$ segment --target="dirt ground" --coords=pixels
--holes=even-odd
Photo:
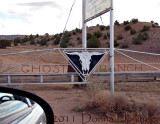
[[[73,85],[36,85],[30,86],[20,85],[18,86],[13,86],[16,87],[16,88],[26,90],[35,94],[39,96],[48,102],[52,108],[54,112],[55,116],[55,124],[109,124],[113,121],[111,120],[107,120],[103,121],[101,120],[106,117],[102,116],[101,116],[94,113],[86,112],[83,110],[85,113],[81,112],[83,111],[80,109],[84,107],[86,102],[89,98],[84,90],[85,89],[81,89],[73,88]],[[129,83],[119,83],[115,84],[115,91],[124,93],[130,100],[133,100],[140,103],[149,103],[151,102],[155,104],[160,104],[160,82],[131,82]],[[108,86],[106,90],[110,90]]]

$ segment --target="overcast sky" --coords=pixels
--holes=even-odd
[[[0,35],[23,34],[46,34],[44,33],[54,34],[62,32],[70,10],[73,0],[0,0]],[[114,20],[117,20],[122,23],[123,21],[130,20],[133,18],[137,18],[141,21],[149,22],[152,20],[159,23],[160,25],[160,0],[114,0]],[[71,14],[71,16],[69,22],[67,26],[67,30],[71,30],[77,28],[75,27],[81,28],[82,24],[82,0],[76,0],[76,3]],[[90,21],[87,25],[89,26],[99,24],[101,25],[102,23],[98,17],[97,19]],[[103,21],[105,25],[109,25],[109,13],[107,13],[102,16]]]

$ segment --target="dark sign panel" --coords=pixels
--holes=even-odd
[[[69,60],[72,64],[73,66],[76,70],[77,71],[80,73],[81,73],[81,75],[85,76],[89,75],[97,64],[105,54],[105,52],[97,52],[93,51],[95,52],[91,51],[93,52],[85,51],[68,51],[66,52],[65,50],[64,54],[65,53]]]

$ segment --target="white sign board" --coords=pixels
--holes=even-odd
[[[86,6],[85,11],[85,22],[89,21],[109,11],[110,11],[111,5],[111,0],[85,0],[86,4],[85,2],[85,8]]]

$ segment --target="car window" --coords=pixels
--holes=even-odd
[[[0,104],[0,119],[7,117],[14,114],[27,108],[28,108],[28,105],[25,103],[20,101],[14,100],[15,101],[10,101],[4,102]]]

